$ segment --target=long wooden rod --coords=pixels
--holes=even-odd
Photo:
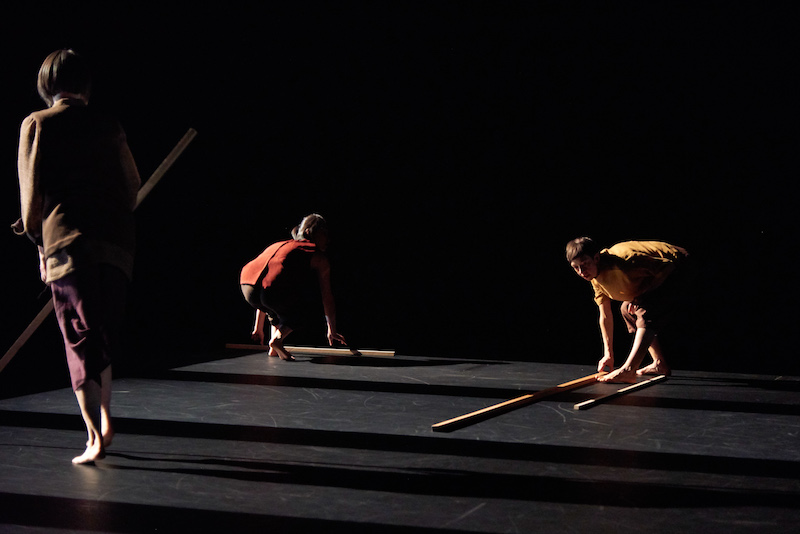
[[[599,372],[533,393],[528,394],[451,419],[432,425],[432,431],[437,432],[448,432],[462,428],[526,405],[556,394],[592,384],[596,382],[597,378],[606,374],[606,372]]]
[[[196,130],[190,128],[178,143],[156,169],[151,176],[142,186],[138,192],[135,207],[136,209],[166,173],[169,169],[197,135]]]
[[[136,203],[134,209],[136,209],[160,180],[198,133],[191,127],[187,132],[140,189],[137,194]],[[50,299],[29,325],[0,360],[0,373],[49,315],[54,308],[52,299]]]
[[[654,377],[623,388],[615,392],[596,398],[585,401],[574,405],[574,410],[581,410],[588,409],[596,405],[618,397],[630,392],[648,387],[666,379],[667,375],[661,375]]]
[[[290,352],[295,352],[303,354],[325,355],[336,356],[346,356],[350,355],[357,356],[388,357],[394,357],[395,352],[386,350],[372,350],[349,348],[317,347],[302,346],[284,346]],[[254,344],[226,344],[225,347],[229,349],[260,350],[265,351],[269,350],[269,346]]]

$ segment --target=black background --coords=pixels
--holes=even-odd
[[[130,305],[129,354],[117,367],[128,370],[186,363],[231,342],[247,342],[253,313],[240,297],[237,280],[240,267],[312,211],[325,215],[333,229],[332,259],[341,330],[353,345],[397,350],[401,354],[592,363],[601,348],[590,287],[572,274],[562,255],[566,241],[587,234],[606,245],[629,239],[659,239],[686,247],[703,266],[699,287],[672,347],[676,367],[796,374],[796,236],[797,116],[796,14],[790,3],[720,2],[268,2],[259,7],[214,3],[182,7],[106,6],[101,12],[78,6],[7,8],[2,23],[4,101],[0,145],[2,211],[9,225],[19,214],[15,151],[21,119],[41,106],[34,85],[41,60],[55,48],[72,47],[92,60],[97,75],[92,102],[121,119],[144,181],[191,126],[199,135],[138,211],[139,252]],[[6,290],[3,347],[10,346],[44,303],[33,246],[9,232],[0,234]],[[51,318],[0,377],[2,388],[54,379],[66,383],[57,328]],[[296,336],[295,343],[324,344],[323,325]],[[630,340],[620,334],[617,351],[622,359]]]

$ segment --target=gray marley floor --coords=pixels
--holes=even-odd
[[[623,386],[598,384],[563,393],[450,433],[432,433],[430,425],[512,398],[592,374],[591,366],[411,357],[374,358],[298,356],[297,362],[286,362],[255,352],[221,350],[219,360],[115,381],[113,406],[117,435],[107,458],[93,466],[73,466],[69,460],[82,451],[85,435],[72,391],[63,389],[0,401],[0,532],[166,532],[215,531],[422,532],[617,532],[795,532],[800,519],[800,378],[678,371],[664,382],[579,412],[573,404],[609,393]]]

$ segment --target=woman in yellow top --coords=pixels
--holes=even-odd
[[[671,370],[667,364],[657,337],[677,311],[693,277],[693,271],[689,266],[687,250],[660,241],[631,241],[619,243],[607,249],[601,249],[591,238],[583,237],[569,242],[566,247],[567,259],[576,274],[590,282],[594,289],[594,298],[599,308],[599,323],[605,351],[598,365],[598,371],[611,371],[597,380],[608,382],[635,382],[637,376],[648,374],[670,374]],[[629,332],[634,334],[634,341],[627,359],[618,369],[614,370],[613,330],[612,300],[622,301],[621,312]],[[647,351],[654,361],[643,368],[639,368]]]

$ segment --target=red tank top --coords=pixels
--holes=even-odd
[[[240,275],[240,284],[259,285],[264,288],[273,287],[289,283],[293,280],[298,280],[308,276],[311,270],[310,264],[312,255],[316,250],[316,245],[310,241],[299,241],[294,239],[275,243],[266,248],[261,254],[244,266]]]

